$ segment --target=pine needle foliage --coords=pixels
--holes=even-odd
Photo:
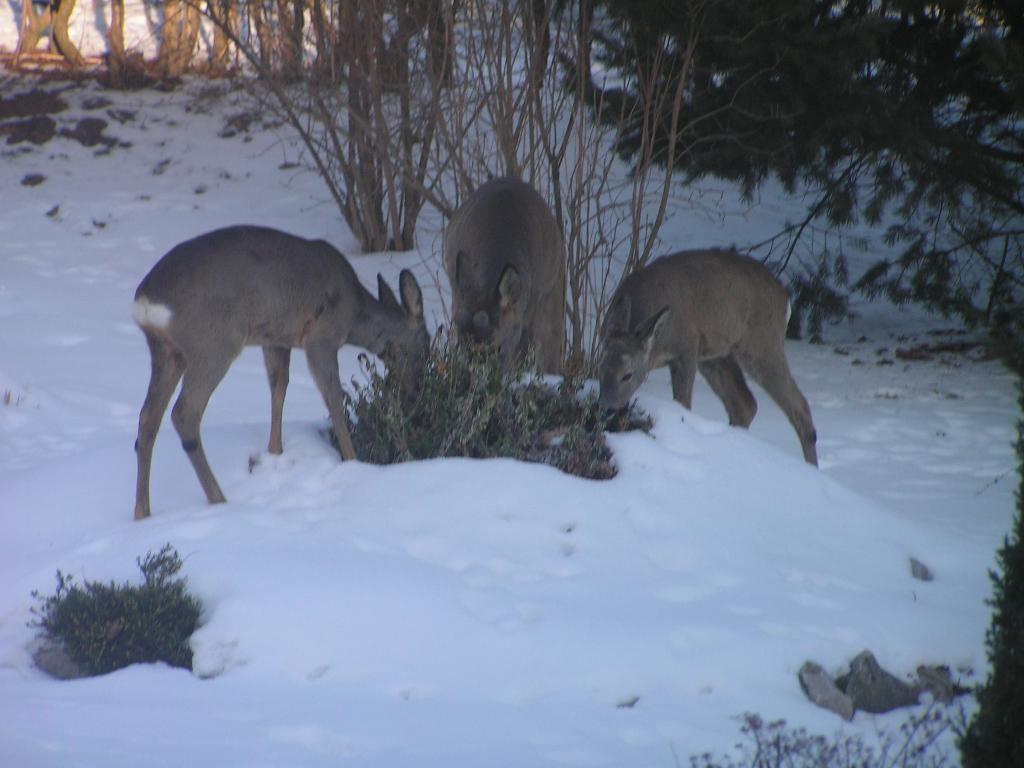
[[[355,395],[351,428],[352,441],[360,460],[381,464],[442,457],[509,458],[550,464],[570,474],[591,479],[609,479],[617,473],[603,432],[651,428],[651,420],[634,406],[615,414],[602,414],[593,394],[581,396],[582,381],[569,378],[554,386],[540,375],[528,373],[528,359],[504,371],[498,357],[479,348],[451,343],[443,333],[437,335],[422,374],[421,387],[414,400],[405,399],[395,378],[380,374],[369,358],[362,358],[365,382],[353,381]]]
[[[199,625],[202,604],[187,591],[185,579],[177,576],[182,566],[182,561],[176,550],[168,543],[156,554],[150,553],[136,560],[145,580],[142,585],[91,582],[85,580],[80,587],[70,575],[57,571],[57,591],[46,598],[34,590],[32,594],[39,604],[31,610],[36,617],[29,625],[40,629],[47,639],[61,644],[72,660],[88,675],[102,675],[136,663],[165,662],[172,666],[191,669],[192,657],[189,639]]]
[[[845,257],[841,253],[830,260],[824,253],[815,270],[808,269],[794,277],[790,285],[792,296],[792,310],[798,325],[802,321],[806,321],[806,330],[811,340],[817,342],[821,340],[822,332],[826,322],[837,323],[849,315],[849,299],[845,290],[848,284],[848,275]],[[794,335],[799,339],[799,332]]]
[[[592,52],[614,76],[594,83],[589,93],[594,117],[619,124],[616,151],[636,168],[670,162],[689,180],[716,177],[736,181],[750,200],[767,180],[775,177],[787,191],[807,195],[806,216],[790,243],[822,230],[842,233],[856,223],[880,229],[892,250],[850,286],[857,293],[924,305],[929,310],[999,331],[1024,305],[1024,14],[1021,3],[1002,0],[901,0],[897,3],[856,0],[674,0],[597,0],[589,17],[596,43]],[[687,94],[677,115],[668,93]]]

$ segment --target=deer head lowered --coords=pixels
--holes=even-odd
[[[414,276],[406,269],[400,275],[401,304],[379,275],[377,300],[360,283],[347,259],[329,243],[304,239],[269,228],[238,226],[212,231],[174,247],[156,263],[137,288],[132,315],[146,336],[151,356],[151,378],[140,415],[136,448],[138,465],[135,519],[150,515],[149,483],[153,446],[164,412],[180,379],[183,386],[172,410],[172,421],[210,504],[226,501],[207,461],[200,437],[200,423],[210,397],[244,346],[262,346],[271,392],[271,425],[268,452],[282,453],[281,421],[292,347],[304,348],[312,377],[325,402],[345,460],[355,458],[347,424],[337,358],[339,347],[351,343],[380,356],[400,375],[404,390],[413,392],[429,346],[420,289]]]
[[[452,290],[453,320],[457,336],[495,348],[506,366],[533,347],[538,368],[545,373],[561,373],[565,322],[565,259],[561,232],[546,202],[529,184],[512,178],[498,178],[481,185],[455,212],[446,230],[443,250],[445,268]]]
[[[817,466],[816,433],[807,401],[793,380],[784,351],[784,338],[791,308],[784,288],[763,264],[730,251],[707,250],[681,252],[658,259],[627,277],[613,296],[601,333],[603,353],[599,366],[600,405],[607,408],[623,408],[652,369],[669,365],[673,397],[685,407],[691,409],[693,385],[698,369],[723,403],[733,426],[748,427],[755,415],[758,405],[744,378],[744,370],[776,401],[795,429],[806,461]]]

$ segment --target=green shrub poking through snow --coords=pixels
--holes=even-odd
[[[507,458],[548,463],[576,476],[602,480],[615,476],[611,453],[605,442],[604,431],[650,430],[650,419],[634,407],[610,417],[600,412],[594,395],[580,396],[581,382],[569,380],[551,386],[541,375],[526,373],[530,365],[525,361],[509,371],[503,371],[498,356],[470,346],[451,344],[443,334],[437,334],[423,372],[420,391],[413,401],[404,399],[397,382],[391,376],[383,375],[364,357],[365,383],[353,382],[356,393],[351,434],[356,453],[362,461],[383,464],[438,457]]]
[[[165,662],[172,666],[191,669],[192,657],[189,639],[198,626],[201,610],[200,602],[187,592],[184,578],[177,577],[183,562],[177,552],[168,543],[156,554],[150,553],[137,561],[145,582],[140,585],[86,582],[80,586],[69,576],[57,571],[57,589],[55,594],[44,598],[37,592],[31,593],[40,604],[32,609],[36,617],[31,625],[41,629],[47,639],[61,645],[71,659],[88,675],[100,675],[137,663]]]

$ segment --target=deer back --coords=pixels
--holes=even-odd
[[[541,332],[557,337],[559,346],[564,329],[565,260],[561,234],[553,215],[541,196],[528,184],[512,178],[499,178],[486,183],[476,190],[454,214],[446,230],[444,248],[444,263],[452,289],[453,316],[457,332],[496,347],[511,356],[522,351],[524,346],[537,343]]]
[[[364,302],[372,297],[359,282],[350,264],[341,253],[325,241],[310,241],[276,230],[249,225],[215,230],[178,245],[161,258],[141,282],[136,292],[136,317],[142,325],[158,325],[179,346],[190,346],[201,338],[213,334],[242,336],[246,345],[301,347],[312,332],[342,340],[346,339]],[[160,322],[145,322],[147,316],[158,318]]]
[[[789,301],[785,290],[772,273],[758,261],[727,250],[698,250],[680,252],[657,259],[625,279],[614,296],[602,331],[603,339],[639,329],[667,308],[665,318],[652,342],[652,368],[677,356],[697,337],[701,359],[725,355],[738,345],[756,347],[784,335],[789,311]],[[623,318],[622,307],[628,305],[628,318]]]

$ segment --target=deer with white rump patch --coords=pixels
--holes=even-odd
[[[785,290],[772,273],[759,262],[729,250],[700,250],[682,252],[660,258],[627,277],[614,295],[601,331],[603,351],[599,369],[601,407],[623,408],[651,370],[669,365],[674,399],[688,409],[692,406],[693,385],[698,369],[724,405],[731,424],[746,428],[751,424],[758,406],[744,379],[744,370],[772,397],[786,415],[799,437],[805,461],[817,466],[816,433],[807,402],[792,377],[784,351],[784,339],[791,307]]]
[[[329,243],[304,239],[269,228],[238,226],[212,231],[176,246],[161,258],[141,282],[136,292],[132,315],[146,336],[151,356],[151,378],[140,416],[136,447],[138,467],[135,519],[150,516],[150,475],[153,446],[164,412],[180,379],[183,385],[172,411],[172,421],[210,504],[226,500],[209,466],[200,440],[200,423],[210,397],[244,346],[261,346],[271,390],[271,424],[268,452],[282,453],[281,422],[292,348],[304,348],[311,375],[325,402],[345,460],[356,458],[347,425],[337,357],[339,347],[351,343],[383,357],[387,364],[396,368],[406,392],[413,392],[429,346],[420,289],[414,276],[406,269],[400,275],[401,305],[380,275],[377,300],[360,283],[347,259]]]
[[[560,228],[543,198],[528,183],[512,178],[497,178],[482,184],[455,212],[446,230],[443,249],[444,265],[452,290],[453,322],[457,335],[495,349],[506,367],[533,347],[540,372],[561,373],[565,322],[565,258]]]

